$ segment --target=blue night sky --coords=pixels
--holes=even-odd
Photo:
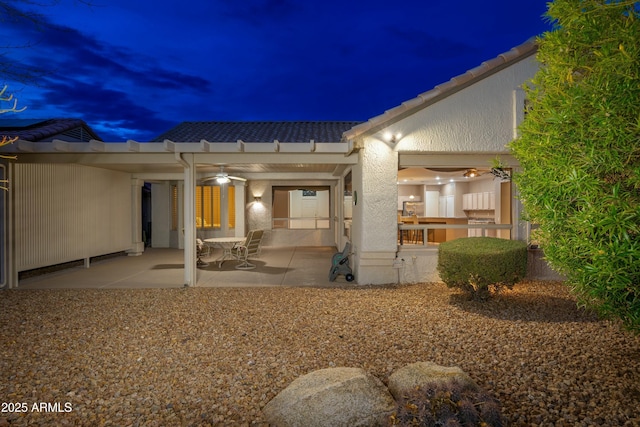
[[[19,114],[5,114],[0,118],[82,118],[106,141],[147,141],[183,121],[210,121],[367,120],[550,29],[542,16],[548,7],[545,0],[444,1],[440,0],[367,1],[219,0],[170,1],[166,0],[50,0],[51,6],[36,6],[20,0],[0,0],[0,63],[0,83],[6,83],[27,110]],[[22,11],[36,11],[45,25],[36,26],[5,11],[3,3]],[[22,75],[34,69],[37,76],[25,84],[9,77],[10,71]]]

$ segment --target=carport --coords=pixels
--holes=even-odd
[[[125,250],[130,256],[141,256],[146,250],[142,236],[142,188],[147,183],[178,182],[181,189],[181,222],[173,232],[177,235],[183,258],[180,285],[195,286],[202,276],[196,269],[196,237],[201,231],[196,228],[196,187],[202,179],[214,176],[223,168],[230,174],[240,176],[247,182],[235,183],[236,195],[237,228],[226,232],[232,236],[244,236],[249,229],[271,229],[270,192],[272,186],[322,185],[332,189],[330,220],[330,244],[321,243],[317,246],[343,247],[345,240],[342,193],[344,177],[359,159],[350,142],[341,141],[342,133],[357,122],[256,122],[232,123],[244,131],[257,131],[245,135],[246,141],[232,136],[226,124],[219,122],[186,123],[187,134],[180,126],[151,142],[114,142],[65,140],[55,137],[47,141],[29,141],[22,138],[12,145],[3,148],[2,152],[17,154],[17,161],[8,164],[12,200],[6,213],[7,228],[4,253],[8,255],[5,281],[9,287],[17,286],[18,272],[83,259],[90,272],[94,270],[89,261],[92,257]],[[261,201],[267,211],[252,218],[250,208],[258,197],[256,191],[262,191]],[[278,247],[306,244],[295,238],[288,242],[278,242]],[[206,134],[213,128],[223,129],[219,134]]]

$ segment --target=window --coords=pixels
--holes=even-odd
[[[226,219],[229,230],[235,228],[236,217],[235,210],[235,186],[203,185],[197,185],[195,195],[195,205],[196,227],[199,229],[220,229],[224,217]],[[177,230],[179,221],[178,214],[178,207],[179,205],[177,185],[171,185],[171,222],[172,230]],[[226,198],[226,213],[221,210],[222,203],[225,203]]]
[[[196,186],[196,227],[200,229],[217,228],[221,228],[221,212],[220,208],[221,204],[221,187],[209,185],[201,186]]]
[[[304,229],[326,229],[330,228],[329,207],[329,187],[315,187],[311,189],[299,188],[301,189],[292,189],[289,187],[273,187],[273,228]]]
[[[351,231],[353,206],[354,199],[353,198],[352,172],[350,171],[344,178],[344,185],[342,203],[343,201],[343,213],[344,217],[343,228],[343,235],[350,239],[351,235]]]
[[[235,213],[235,186],[227,186],[228,190],[228,195],[227,200],[228,198],[228,227],[231,229],[235,228],[235,220],[236,222]]]
[[[177,185],[171,185],[171,230],[178,230],[178,190]]]

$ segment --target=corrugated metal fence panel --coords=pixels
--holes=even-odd
[[[131,179],[129,174],[76,165],[62,164],[17,164],[14,186],[16,209],[16,254],[19,271],[61,263],[128,249],[131,245]]]

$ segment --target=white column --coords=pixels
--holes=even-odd
[[[235,215],[236,219],[235,228],[235,237],[244,237],[246,233],[245,230],[245,226],[246,196],[246,186],[244,181],[234,181],[235,191]]]
[[[144,243],[142,240],[142,200],[141,191],[144,181],[140,179],[133,178],[131,181],[131,226],[132,242],[131,247],[127,252],[129,256],[140,256],[144,251]]]
[[[196,169],[193,153],[186,153],[182,155],[184,170],[184,244],[184,261],[185,265],[184,272],[184,284],[187,286],[195,286],[197,280],[196,257],[196,234],[195,211],[196,175]]]
[[[2,246],[0,249],[0,255],[2,258],[2,277],[0,287],[16,288],[18,285],[17,261],[14,238],[15,226],[14,218],[16,202],[16,191],[13,185],[15,182],[15,168],[8,160],[0,159],[0,164],[2,168],[2,179],[6,179],[10,182],[2,184],[8,187],[10,191],[1,190],[2,205],[0,208],[2,211]]]
[[[344,178],[343,176],[332,186],[334,205],[334,209],[332,215],[331,214],[332,219],[330,223],[334,230],[334,240],[337,248],[343,247],[342,225],[344,224]]]

